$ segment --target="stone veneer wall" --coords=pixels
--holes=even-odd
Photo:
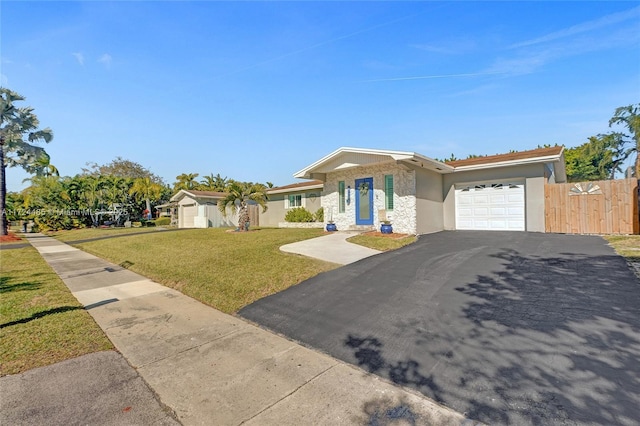
[[[355,225],[355,179],[373,177],[374,195],[374,206],[373,210],[374,218],[373,226],[379,230],[380,222],[377,211],[385,209],[384,175],[394,175],[394,211],[386,213],[392,224],[395,233],[417,234],[416,215],[416,203],[415,170],[406,170],[394,163],[383,164],[358,167],[327,173],[322,199],[325,222],[331,219],[331,212],[333,212],[333,218],[338,230],[348,230]],[[345,206],[345,213],[339,213],[338,181],[345,181],[345,186],[351,186],[351,203]]]

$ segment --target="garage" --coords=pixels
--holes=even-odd
[[[463,185],[456,187],[456,229],[463,230],[480,230],[525,231],[525,187],[524,182],[500,182],[498,183],[484,183],[468,185]]]
[[[180,220],[181,228],[194,228],[194,219],[197,213],[197,207],[194,203],[190,205],[182,205],[180,211],[181,216]]]

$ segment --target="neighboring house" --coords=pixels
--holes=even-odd
[[[260,226],[269,227],[282,227],[286,213],[291,209],[298,207],[304,207],[312,213],[316,213],[322,205],[321,200],[323,186],[323,182],[318,180],[313,180],[308,182],[304,182],[267,189],[268,200],[267,204],[268,208],[266,212],[260,212]],[[326,216],[324,220],[328,220]]]
[[[227,194],[221,192],[188,190],[181,190],[170,199],[170,203],[177,205],[178,221],[178,228],[185,228],[231,227],[237,226],[237,214],[229,212],[225,218],[219,210],[217,204],[218,200],[224,199]]]
[[[421,234],[454,229],[545,231],[544,184],[566,182],[563,147],[552,147],[528,151],[483,157],[444,163],[413,152],[355,148],[341,148],[294,174],[295,178],[312,179],[316,181],[276,188],[270,192],[269,209],[273,215],[268,222],[271,226],[283,218],[283,211],[291,207],[291,196],[301,196],[300,203],[311,211],[308,194],[320,191],[319,182],[323,183],[321,201],[326,221],[332,219],[340,230],[378,228],[381,220],[390,220],[396,233]],[[282,210],[271,209],[279,204]]]

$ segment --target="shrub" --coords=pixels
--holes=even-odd
[[[324,222],[324,212],[323,207],[320,207],[313,216],[315,222]]]
[[[170,225],[171,221],[171,219],[170,218],[165,216],[166,217],[160,217],[154,220],[156,226],[163,226]]]
[[[303,207],[298,207],[290,210],[286,213],[285,217],[285,221],[290,222],[313,222],[314,220],[313,214]]]

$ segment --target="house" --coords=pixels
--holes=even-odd
[[[226,217],[218,210],[217,202],[227,196],[227,193],[209,191],[185,190],[181,190],[170,198],[170,203],[176,206],[177,210],[178,219],[177,223],[179,228],[197,228],[220,227],[235,227],[237,223],[237,214],[229,212]]]
[[[284,220],[287,211],[293,208],[300,207],[304,207],[312,213],[315,213],[322,207],[321,200],[324,183],[319,180],[313,180],[279,187],[267,189],[268,198],[267,211],[261,212],[259,221],[261,226],[270,227],[287,227],[287,223]],[[319,223],[317,227],[323,227],[324,223]]]
[[[360,229],[377,229],[381,221],[390,220],[396,233],[420,234],[459,229],[531,231],[545,232],[544,187],[545,183],[561,183],[566,181],[563,147],[542,148],[528,151],[475,158],[444,163],[414,152],[342,147],[294,174],[295,178],[310,179],[314,181],[278,188],[278,198],[269,199],[269,208],[275,216],[268,223],[275,223],[276,208],[279,215],[294,204],[310,199],[305,195],[319,191],[318,182],[323,183],[320,204],[324,208],[325,220],[333,219],[339,230]]]

